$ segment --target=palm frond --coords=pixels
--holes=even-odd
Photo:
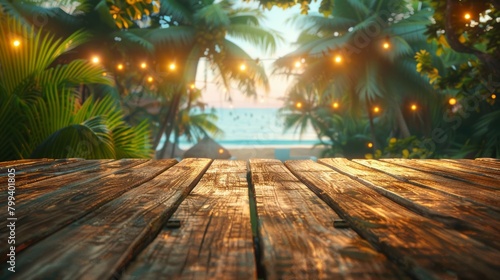
[[[231,24],[227,30],[228,34],[232,37],[242,39],[248,42],[264,51],[268,53],[274,53],[276,49],[277,45],[277,40],[281,41],[284,39],[278,35],[278,33],[272,31],[266,30],[264,28],[256,26],[251,26],[244,24]]]

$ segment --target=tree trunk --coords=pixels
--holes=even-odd
[[[374,124],[373,119],[373,115],[369,105],[368,99],[366,99],[366,106],[369,118],[370,129],[373,146],[373,148],[375,151],[378,147],[375,134]]]
[[[401,110],[400,107],[401,106],[396,106],[396,120],[398,124],[398,127],[400,135],[403,138],[407,138],[411,136],[410,132]]]
[[[182,90],[180,89],[174,93],[174,96],[168,113],[165,120],[165,128],[166,144],[169,140],[171,134],[175,126],[175,121],[179,109],[180,99],[181,101]],[[165,145],[163,150],[164,152],[166,148],[166,145]]]

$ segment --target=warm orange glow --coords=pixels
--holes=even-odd
[[[107,76],[107,74],[108,73],[104,72],[103,71],[102,76]]]
[[[152,81],[153,83],[153,77],[149,76],[147,79],[147,81],[151,83]]]
[[[297,102],[296,104],[296,108],[300,109],[301,107],[302,109],[302,103],[301,102]]]
[[[491,97],[491,99],[496,99],[496,94],[492,94]]]
[[[13,46],[15,47],[19,47],[21,44],[22,43],[18,40],[14,40],[13,42]]]
[[[100,58],[97,56],[93,56],[92,58],[92,62],[95,64],[99,63],[100,62]]]
[[[124,68],[123,64],[118,64],[117,67],[118,70],[123,70]]]
[[[240,70],[243,71],[245,71],[247,67],[246,68],[246,64],[242,63],[240,66]]]
[[[411,110],[414,111],[416,111],[418,108],[416,104],[412,104],[411,106]]]
[[[464,16],[464,17],[466,20],[470,20],[471,19],[471,15],[468,13],[467,12]]]
[[[339,103],[338,102],[334,102],[332,105],[333,108],[335,109],[339,108]]]
[[[295,68],[300,68],[302,64],[300,61],[296,61],[298,62],[295,62]]]
[[[390,44],[387,42],[386,41],[383,45],[384,50],[385,49],[389,49],[390,48]]]
[[[372,148],[373,147],[373,143],[369,142],[367,145],[368,148]]]
[[[377,106],[373,108],[373,112],[375,113],[379,113],[380,112],[380,108]]]
[[[455,105],[457,102],[458,101],[454,98],[450,98],[449,100],[449,104],[451,105]]]
[[[224,153],[224,149],[220,148],[219,148],[218,152],[220,153],[218,154],[223,154]]]
[[[168,67],[170,68],[168,69],[172,71],[176,69],[176,64],[174,63],[170,63]]]
[[[147,68],[147,64],[144,62],[143,63],[142,62],[140,66],[142,69],[146,69]]]
[[[334,58],[335,63],[341,63],[342,61],[342,56],[338,55]]]
[[[195,89],[196,88],[194,83],[190,85],[191,90],[192,89]]]

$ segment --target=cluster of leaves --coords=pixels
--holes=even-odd
[[[83,60],[72,60],[64,65],[56,62],[58,58],[82,44],[89,38],[89,33],[77,32],[64,39],[58,39],[43,30],[37,30],[24,24],[0,11],[1,16],[0,25],[0,101],[0,129],[2,133],[0,148],[0,160],[47,157],[56,158],[76,157],[94,158],[150,157],[152,153],[148,126],[145,122],[135,127],[131,127],[123,121],[122,111],[110,96],[101,100],[89,98],[83,103],[77,96],[77,91],[81,84],[86,83],[91,84],[96,83],[111,86],[113,81],[106,76],[103,68]]]
[[[402,139],[392,138],[388,139],[387,144],[383,149],[384,150],[378,149],[374,151],[376,152],[366,154],[365,158],[369,159],[392,158],[422,159],[429,158],[433,156],[434,152],[426,148],[423,144],[425,140],[419,140],[416,136],[412,136],[407,138]]]

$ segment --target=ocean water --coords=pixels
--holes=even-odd
[[[278,108],[216,108],[216,113],[218,117],[217,125],[224,131],[224,135],[220,137],[213,137],[217,142],[226,148],[256,148],[263,147],[280,148],[303,147],[311,147],[318,142],[315,132],[309,127],[301,136],[294,129],[284,132],[284,118],[279,116]],[[190,143],[185,139],[181,137],[179,145],[181,149],[188,149],[195,143]]]

